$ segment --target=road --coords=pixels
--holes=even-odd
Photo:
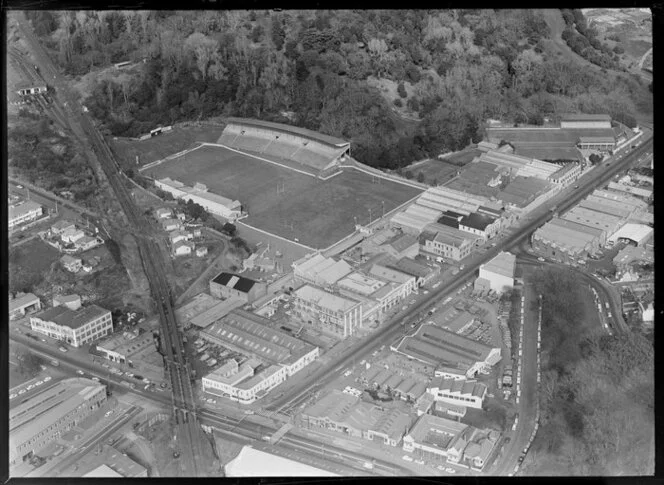
[[[83,111],[76,95],[62,77],[36,38],[22,12],[17,12],[14,17],[25,40],[30,44],[41,73],[57,88],[52,105],[65,112],[73,134],[85,145],[90,145],[127,220],[127,229],[135,236],[142,262],[160,318],[162,351],[165,355],[165,367],[170,376],[172,389],[172,406],[177,426],[175,434],[178,441],[181,455],[179,461],[181,476],[199,476],[208,464],[200,461],[209,459],[212,455],[209,443],[203,436],[196,415],[196,404],[191,375],[172,305],[171,290],[164,269],[164,261],[160,259],[161,253],[153,238],[154,234],[150,223],[134,204],[124,176],[108,145],[90,117]]]
[[[347,366],[354,359],[360,359],[382,345],[388,345],[403,333],[403,324],[417,319],[418,314],[422,315],[431,307],[461,286],[469,279],[473,278],[480,265],[488,261],[501,251],[508,250],[530,236],[532,232],[554,216],[549,207],[556,207],[557,211],[563,212],[574,206],[597,187],[606,182],[645,152],[652,149],[652,135],[643,135],[646,137],[636,149],[619,159],[613,157],[604,162],[577,180],[578,190],[570,186],[528,216],[512,234],[504,236],[497,241],[496,246],[478,254],[473,254],[462,262],[466,267],[457,274],[453,280],[444,282],[435,290],[404,312],[400,313],[386,325],[380,334],[370,336],[349,347],[345,352],[330,361],[327,366],[314,372],[286,396],[275,399],[265,408],[270,411],[276,411],[286,406],[291,402],[301,398],[305,394],[324,387],[337,377],[336,373],[329,370]]]

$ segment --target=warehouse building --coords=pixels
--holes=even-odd
[[[615,182],[609,182],[608,187],[609,191],[613,191],[619,193],[625,193],[645,199],[650,199],[653,194],[653,190],[650,188],[637,187]]]
[[[567,163],[551,174],[548,178],[549,181],[555,185],[561,187],[567,186],[577,180],[582,175],[582,165],[576,161],[572,163]]]
[[[481,409],[485,397],[487,393],[487,388],[484,384],[474,381],[438,377],[434,377],[427,387],[427,392],[434,395],[435,400],[459,406],[471,407],[477,409]]]
[[[308,428],[323,428],[357,437],[381,442],[385,445],[396,447],[400,445],[405,434],[413,421],[413,417],[397,409],[385,409],[334,389],[314,404],[305,408],[301,415],[301,423]]]
[[[622,193],[599,189],[592,192],[591,197],[596,197],[597,199],[602,201],[607,200],[613,201],[635,209],[635,210],[647,208],[648,204],[643,200],[636,197],[630,194]]]
[[[548,181],[533,177],[524,178],[526,177],[516,176],[503,190],[498,193],[496,197],[512,208],[522,209],[525,213],[529,210],[529,206],[538,198],[549,190],[549,186]]]
[[[641,224],[627,223],[609,237],[608,240],[612,243],[622,240],[633,243],[637,246],[643,246],[649,241],[654,231],[653,227]]]
[[[562,216],[563,219],[579,223],[591,227],[600,229],[604,231],[608,240],[625,222],[622,218],[601,212],[584,208],[579,206],[576,206]]]
[[[475,289],[480,289],[484,291],[491,290],[497,293],[502,294],[506,289],[512,289],[514,285],[514,278],[516,263],[516,256],[507,252],[501,252],[487,263],[480,266],[479,275],[475,282]]]
[[[428,265],[410,258],[402,258],[394,262],[387,262],[384,264],[388,267],[396,269],[404,273],[414,276],[416,279],[416,285],[419,287],[423,286],[429,283],[440,275],[440,266],[436,265]]]
[[[468,428],[468,425],[456,421],[434,416],[430,414],[423,414],[409,431],[403,440],[403,447],[404,451],[415,454],[416,457],[434,463],[439,463],[446,462],[448,449],[459,435]]]
[[[611,134],[610,136],[580,136],[579,140],[577,145],[579,149],[586,150],[590,150],[603,152],[607,152],[611,151],[615,149],[616,143],[615,137]]]
[[[613,259],[613,263],[619,271],[626,271],[634,261],[642,261],[652,263],[654,260],[652,251],[648,251],[645,247],[628,245],[620,250]]]
[[[209,192],[205,184],[197,183],[192,187],[187,186],[181,182],[167,177],[159,180],[155,180],[155,185],[159,188],[171,194],[176,198],[181,199],[186,201],[191,200],[200,205],[213,214],[223,217],[232,221],[242,216],[241,203],[236,200],[232,200],[214,193]]]
[[[369,274],[380,279],[397,284],[402,293],[402,297],[406,297],[416,290],[416,278],[411,275],[395,269],[379,264],[373,264],[369,270]]]
[[[555,173],[559,170],[559,166],[551,163],[533,159],[532,159],[516,171],[518,176],[527,177],[535,177],[543,180],[547,180]]]
[[[242,298],[232,297],[224,300],[220,300],[205,293],[200,293],[193,298],[188,302],[175,310],[176,317],[179,324],[185,329],[189,329],[192,325],[200,329],[205,328],[227,315],[235,309],[245,305],[246,301]]]
[[[459,261],[469,255],[475,243],[476,237],[467,232],[456,229],[439,224],[429,224],[420,237],[420,253],[428,259],[434,259],[439,260],[443,258],[448,258],[455,261]]]
[[[589,197],[579,202],[578,206],[587,209],[618,217],[624,220],[628,219],[634,211],[628,206],[623,205],[618,202],[591,196]]]
[[[413,258],[417,256],[419,252],[419,245],[417,237],[410,234],[401,233],[396,235],[388,240],[379,247],[381,251],[397,259],[404,257],[408,257]]]
[[[18,294],[14,299],[10,293],[9,306],[9,319],[12,320],[19,318],[25,317],[27,313],[32,313],[41,310],[42,306],[38,297],[31,293],[25,294]]]
[[[361,327],[364,320],[362,304],[360,301],[328,292],[320,288],[307,284],[294,291],[293,296],[294,313],[297,317],[306,322],[315,324],[324,330],[338,336],[345,338],[356,333],[356,329]]]
[[[111,312],[93,304],[75,311],[63,306],[53,307],[30,318],[31,329],[36,332],[58,340],[62,340],[75,347],[79,347],[86,344],[91,343],[111,333],[113,329]]]
[[[532,237],[532,244],[534,249],[548,258],[565,262],[572,262],[586,257],[597,252],[604,243],[606,236],[605,231],[568,220],[556,217],[535,231]]]
[[[8,227],[10,230],[19,225],[36,220],[37,219],[42,216],[43,212],[42,206],[32,201],[26,201],[18,205],[10,205],[8,212]]]
[[[458,228],[463,231],[465,231],[480,237],[481,238],[476,240],[476,244],[482,243],[496,236],[501,227],[501,223],[499,219],[496,219],[488,215],[476,212],[464,216],[460,219]]]
[[[38,393],[33,395],[20,404],[9,410],[9,461],[12,466],[28,459],[35,453],[74,427],[84,419],[103,406],[106,401],[106,387],[91,380],[80,378],[74,378],[60,381]]]
[[[226,272],[222,272],[210,281],[209,287],[211,295],[216,298],[225,299],[233,298],[249,303],[267,294],[267,284],[264,282],[257,281],[234,274]]]
[[[380,320],[385,312],[396,305],[408,295],[412,292],[412,283],[416,279],[410,275],[406,282],[400,283],[389,281],[384,278],[379,278],[361,273],[355,272],[345,277],[337,283],[338,289],[340,294],[359,301],[371,300],[377,303],[377,305],[368,304],[368,302],[364,304],[362,314],[365,321]]]
[[[328,286],[333,284],[353,271],[352,267],[345,260],[335,261],[334,259],[324,257],[321,253],[317,253],[313,256],[303,258],[293,263],[294,275],[296,280],[318,286]]]
[[[456,334],[447,330],[431,325],[422,325],[413,335],[404,337],[397,345],[390,348],[394,351],[435,367],[442,365],[455,366],[460,364],[466,367],[466,376],[470,378],[474,377],[479,373],[487,373],[501,358],[501,349],[492,347]]]
[[[394,228],[400,228],[403,232],[417,236],[422,232],[427,225],[437,220],[441,215],[441,210],[431,208],[417,203],[413,203],[402,212],[398,212],[390,219],[390,226]]]

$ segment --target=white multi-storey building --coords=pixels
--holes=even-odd
[[[91,305],[74,311],[64,306],[54,307],[30,318],[32,330],[55,339],[62,340],[76,347],[90,343],[112,332],[112,323],[111,312],[96,305]]]

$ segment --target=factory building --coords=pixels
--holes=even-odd
[[[42,206],[32,201],[26,201],[18,205],[10,205],[8,212],[8,227],[10,230],[19,225],[36,220],[43,214],[43,210]]]
[[[479,275],[475,282],[475,289],[480,289],[484,291],[491,290],[497,293],[503,293],[506,289],[512,289],[514,285],[514,278],[516,263],[516,258],[513,254],[506,252],[501,252],[487,263],[480,266]]]
[[[608,187],[609,191],[620,193],[624,193],[632,195],[646,199],[650,199],[653,194],[653,190],[650,188],[637,187],[623,184],[616,182],[609,182]]]
[[[30,318],[31,329],[36,332],[58,340],[62,340],[75,347],[79,347],[86,344],[91,343],[111,333],[113,329],[111,312],[93,304],[75,311],[63,306],[53,307]]]
[[[465,430],[469,428],[468,425],[455,421],[427,414],[423,414],[409,431],[403,440],[403,449],[407,452],[414,453],[417,457],[422,458],[430,462],[446,462],[448,449],[457,437]]]
[[[344,338],[355,334],[357,328],[361,327],[364,319],[362,305],[360,301],[328,292],[320,288],[307,284],[294,291],[293,296],[294,311],[297,317],[306,322],[317,324],[324,330],[333,334]]]
[[[250,303],[267,294],[267,283],[258,281],[227,272],[222,272],[209,282],[210,293],[213,297],[222,299],[235,298]]]
[[[155,180],[155,185],[159,188],[171,194],[176,198],[181,199],[186,201],[191,200],[200,205],[213,214],[223,217],[232,221],[242,216],[241,203],[236,200],[232,200],[214,193],[209,192],[205,184],[197,183],[192,187],[187,186],[181,182],[167,178]]]
[[[469,255],[473,247],[477,237],[470,234],[470,233],[439,224],[429,224],[420,237],[420,253],[428,259],[436,259],[447,258],[455,261],[459,261]]]
[[[476,244],[482,243],[496,236],[501,226],[500,220],[478,212],[463,216],[460,220],[458,228],[463,231],[465,231],[480,237],[477,241]]]
[[[576,206],[562,216],[563,219],[579,223],[591,227],[600,229],[605,232],[607,239],[621,227],[625,222],[622,218],[612,215],[578,206]]]
[[[642,246],[649,241],[654,231],[652,227],[642,224],[627,223],[609,237],[608,240],[612,244],[622,239],[628,242],[632,242],[637,246]]]
[[[532,237],[532,244],[534,249],[551,259],[569,262],[584,258],[591,254],[596,253],[606,240],[606,232],[599,228],[595,228],[572,221],[555,217],[544,225],[536,230]]]
[[[560,123],[560,127],[564,129],[611,129],[611,117],[606,114],[564,114],[561,118]]]
[[[582,165],[576,161],[572,163],[567,163],[551,174],[548,178],[549,181],[555,185],[561,187],[567,186],[577,180],[582,175]]]
[[[427,387],[427,392],[433,395],[436,401],[440,401],[459,406],[471,407],[477,409],[481,409],[485,397],[487,393],[487,386],[476,381],[471,381],[463,379],[457,379],[438,377],[434,377]]]
[[[10,293],[9,306],[9,319],[12,320],[24,317],[26,314],[41,310],[42,306],[38,297],[31,293],[20,294],[13,298],[12,299]]]
[[[336,261],[331,258],[327,258],[318,253],[313,256],[303,258],[293,263],[294,275],[296,280],[318,286],[326,287],[332,285],[340,279],[352,272],[352,268],[345,260]]]
[[[106,387],[91,380],[80,378],[73,378],[60,381],[38,393],[33,395],[20,404],[9,410],[9,462],[13,465],[25,460],[44,447],[71,429],[102,406],[106,401]]]

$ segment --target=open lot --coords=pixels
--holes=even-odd
[[[211,191],[226,197],[239,200],[250,216],[242,221],[246,224],[314,248],[325,248],[353,232],[355,223],[366,224],[369,220],[369,209],[373,219],[391,210],[421,193],[421,189],[374,177],[352,169],[348,169],[328,180],[324,181],[217,146],[204,146],[181,157],[163,163],[146,171],[146,175],[156,178],[170,177],[187,184],[205,183]]]

